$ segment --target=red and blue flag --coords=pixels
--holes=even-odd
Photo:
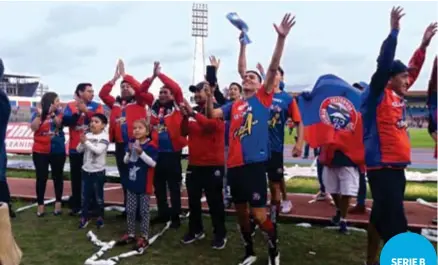
[[[304,137],[306,142],[313,148],[324,146],[334,151],[339,150],[352,160],[356,164],[361,166],[364,162],[363,129],[362,124],[362,117],[360,112],[361,98],[361,91],[335,75],[329,74],[322,76],[318,79],[311,92],[305,92],[299,95],[297,99],[304,127]],[[329,156],[327,159],[332,160]]]

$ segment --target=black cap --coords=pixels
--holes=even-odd
[[[197,92],[203,89],[205,82],[200,82],[196,85],[192,85],[189,87],[189,91],[193,93]]]

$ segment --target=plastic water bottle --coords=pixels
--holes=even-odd
[[[133,145],[133,147],[131,151],[130,157],[129,161],[130,159],[130,162],[135,162],[133,163],[137,162],[139,157],[136,150],[135,151],[135,147],[139,146],[138,145],[138,142],[135,142]]]

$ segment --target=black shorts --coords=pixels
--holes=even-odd
[[[272,152],[271,155],[270,159],[267,161],[266,166],[266,171],[268,175],[268,178],[270,182],[281,182],[284,177],[284,168],[283,153],[279,152]]]
[[[228,169],[228,184],[230,185],[231,193],[233,200],[234,204],[242,204],[249,203],[250,206],[254,208],[259,208],[266,207],[267,199],[267,185],[265,163],[263,162],[259,162]]]
[[[384,169],[372,170],[367,170],[367,176],[372,195],[373,201],[372,209],[370,217],[370,222],[374,225],[385,243],[391,239],[395,235],[406,232],[408,228],[407,221],[404,210],[404,197],[406,182],[405,173],[404,169],[382,168]]]

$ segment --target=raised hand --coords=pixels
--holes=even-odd
[[[390,18],[391,29],[395,29],[399,30],[400,28],[400,19],[405,15],[403,12],[403,7],[402,9],[399,5],[397,8],[393,7],[391,13],[391,20]]]
[[[114,83],[121,77],[119,71],[120,58],[117,63],[117,64],[114,75],[112,81]]]
[[[158,76],[161,72],[161,69],[160,62],[156,61],[154,63],[153,71],[153,75],[154,77]]]
[[[215,66],[216,70],[216,72],[218,71],[220,64],[220,59],[218,59],[214,56],[210,56],[209,58],[210,62],[210,65]]]
[[[291,28],[295,25],[295,16],[293,17],[292,18],[290,13],[287,13],[283,18],[283,19],[280,25],[278,27],[275,23],[274,26],[274,27],[277,32],[279,36],[285,38],[288,34],[289,33]]]
[[[438,28],[438,23],[436,22],[432,23],[426,28],[426,29],[424,33],[421,46],[423,47],[427,47],[430,43],[432,39],[436,33]]]
[[[123,60],[119,59],[118,64],[118,68],[119,76],[124,77],[126,73],[125,72],[125,66]]]

